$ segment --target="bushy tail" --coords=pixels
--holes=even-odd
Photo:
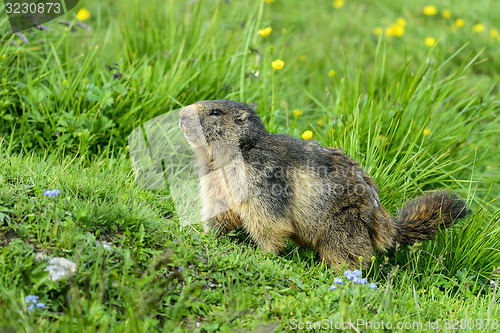
[[[428,240],[438,231],[438,227],[450,227],[455,220],[467,216],[471,211],[466,207],[466,203],[455,194],[450,194],[444,191],[437,191],[428,193],[421,197],[412,200],[407,203],[404,208],[400,210],[396,218],[396,226],[397,232],[396,241],[402,244],[412,244],[417,241]]]

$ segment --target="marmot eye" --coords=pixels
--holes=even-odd
[[[221,111],[217,109],[213,110],[211,112],[212,115],[217,115],[221,114]]]

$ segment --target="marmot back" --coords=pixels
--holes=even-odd
[[[429,193],[408,203],[396,217],[391,216],[380,202],[378,195],[379,189],[375,183],[356,162],[338,148],[325,148],[310,140],[305,141],[289,136],[268,133],[255,111],[246,104],[228,100],[200,101],[181,110],[179,124],[197,157],[200,178],[205,232],[213,231],[220,235],[241,225],[263,250],[277,254],[283,249],[285,237],[300,246],[308,246],[316,250],[325,262],[336,267],[346,262],[353,267],[358,265],[360,256],[366,259],[372,257],[375,249],[386,250],[395,246],[397,242],[410,244],[416,241],[430,239],[437,230],[440,223],[447,227],[455,220],[469,214],[465,202],[443,191]]]

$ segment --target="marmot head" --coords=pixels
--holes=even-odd
[[[206,145],[210,146],[215,143],[221,144],[225,143],[238,146],[247,141],[267,133],[260,119],[253,109],[248,105],[244,103],[223,99],[221,100],[214,100],[200,101],[194,104],[188,106],[181,110],[179,124],[190,144],[195,146]]]

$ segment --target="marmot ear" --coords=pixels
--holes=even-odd
[[[242,110],[236,110],[232,112],[233,117],[236,123],[241,125],[247,119],[249,114],[246,111]]]

